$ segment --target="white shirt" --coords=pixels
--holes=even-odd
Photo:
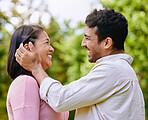
[[[145,108],[143,95],[141,89],[139,85],[138,80],[134,71],[130,65],[133,59],[129,55],[123,54],[116,54],[114,55],[109,55],[97,60],[96,64],[88,74],[78,80],[74,81],[69,84],[64,86],[59,82],[49,77],[44,79],[41,84],[40,89],[40,93],[41,99],[45,100],[55,111],[59,112],[68,111],[76,109],[75,120],[145,120]]]

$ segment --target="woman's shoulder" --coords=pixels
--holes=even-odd
[[[9,88],[7,98],[7,103],[13,105],[14,108],[20,107],[21,105],[21,107],[25,105],[29,105],[32,104],[30,105],[37,104],[37,106],[40,102],[39,89],[39,87],[36,81],[33,77],[26,75],[20,75],[22,76],[18,76],[12,83]],[[33,103],[34,102],[36,103]]]
[[[15,79],[14,80],[10,86],[11,90],[12,89],[14,88],[19,90],[20,89],[26,88],[29,89],[36,89],[34,88],[39,89],[39,87],[37,81],[31,76],[25,75],[21,75],[19,76]]]
[[[16,80],[23,80],[21,79],[25,80],[30,79],[31,80],[35,80],[32,76],[26,75],[21,75],[17,77],[13,80],[15,81]]]
[[[19,76],[15,79],[14,80],[11,84],[8,91],[8,96],[17,96],[21,95],[22,96],[24,94],[28,95],[32,93],[30,92],[33,91],[38,94],[39,94],[39,87],[36,81],[33,77],[26,75],[22,75],[20,76]]]
[[[21,75],[19,76],[15,79],[14,79],[13,83],[21,83],[19,84],[23,83],[21,84],[25,83],[26,85],[26,82],[30,84],[37,84],[37,82],[32,76],[26,75]]]

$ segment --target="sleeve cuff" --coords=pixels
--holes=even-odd
[[[57,81],[49,77],[48,77],[46,78],[42,81],[42,82],[40,86],[40,95],[41,99],[48,103],[47,95],[49,95],[47,93],[49,92],[50,86],[54,83],[59,81]]]

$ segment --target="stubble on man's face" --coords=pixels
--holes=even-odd
[[[87,26],[85,26],[84,35],[85,37],[82,42],[81,46],[86,48],[86,50],[88,54],[89,60],[88,58],[89,62],[94,63],[92,62],[96,62],[100,57],[101,59],[102,54],[101,56],[102,52],[100,51],[102,51],[101,47],[101,43],[99,43],[98,39],[98,35],[96,33],[97,27],[90,28]]]

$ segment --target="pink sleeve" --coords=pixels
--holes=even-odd
[[[35,79],[29,76],[24,76],[24,75],[17,78],[16,81],[13,86],[12,93],[10,98],[11,106],[13,110],[13,112],[14,120],[39,120],[39,114],[40,104],[39,89],[38,85]]]

